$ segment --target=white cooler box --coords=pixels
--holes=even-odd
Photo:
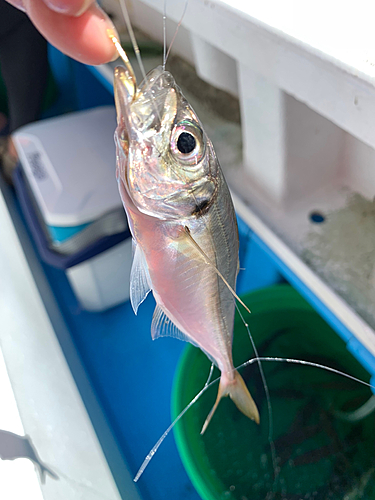
[[[21,164],[14,174],[15,185],[24,214],[34,238],[42,259],[49,264],[65,270],[72,287],[83,308],[92,311],[102,311],[129,299],[129,285],[132,256],[132,245],[126,217],[118,191],[115,175],[115,147],[113,137],[116,125],[115,108],[111,106],[78,112],[34,123],[21,128],[13,136]]]

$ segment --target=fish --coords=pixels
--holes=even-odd
[[[13,460],[19,458],[26,458],[32,461],[38,469],[42,484],[45,484],[46,474],[49,474],[53,479],[58,480],[59,478],[48,466],[41,461],[29,435],[22,436],[5,430],[0,430],[0,459],[5,460]]]
[[[229,189],[212,144],[195,112],[170,73],[160,66],[149,72],[138,87],[130,62],[122,55],[126,66],[117,66],[114,71],[114,89],[117,118],[117,127],[115,132],[117,181],[133,240],[133,260],[130,281],[130,299],[135,314],[151,290],[156,302],[151,328],[152,339],[169,336],[184,340],[200,348],[222,372],[216,401],[202,428],[204,433],[222,397],[229,396],[241,412],[259,424],[258,409],[241,376],[233,367],[232,346],[236,295],[234,291],[239,270],[239,239],[235,212]]]

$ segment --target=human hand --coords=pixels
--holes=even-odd
[[[108,35],[107,30],[116,31],[111,21],[94,0],[7,0],[14,6],[25,12],[39,31],[50,43],[69,56],[87,64],[101,64],[114,59],[117,52],[113,43]]]

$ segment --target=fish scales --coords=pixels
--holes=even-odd
[[[129,69],[118,67],[115,71],[115,95],[118,123],[115,136],[117,148],[117,174],[120,191],[135,245],[133,268],[131,278],[131,300],[135,312],[151,289],[157,304],[151,328],[153,338],[169,335],[188,341],[202,349],[221,371],[221,379],[217,400],[203,427],[204,432],[221,398],[229,395],[241,411],[254,421],[259,421],[258,411],[241,377],[233,367],[232,344],[235,303],[233,293],[239,268],[238,252],[239,248],[237,224],[231,196],[212,145],[196,115],[169,72],[160,67],[149,73],[138,89]]]

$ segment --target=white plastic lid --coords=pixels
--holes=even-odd
[[[106,106],[37,122],[23,127],[12,135],[25,173],[46,224],[53,226],[76,226],[95,220],[104,214],[121,206],[115,174],[115,156],[114,132],[116,125],[115,107]]]

